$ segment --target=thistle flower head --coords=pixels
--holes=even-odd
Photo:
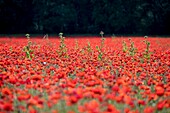
[[[30,34],[28,34],[24,35],[28,38],[30,37]]]
[[[145,39],[149,37],[148,36],[144,36]]]
[[[62,37],[63,35],[62,31],[61,33],[60,31],[59,36]]]
[[[104,35],[104,32],[102,31],[100,31],[100,35]]]

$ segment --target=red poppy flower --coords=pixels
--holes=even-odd
[[[95,100],[93,100],[85,104],[85,106],[86,110],[90,112],[99,113],[100,109],[99,111],[99,103]]]
[[[51,100],[56,100],[60,99],[61,95],[58,93],[56,93],[49,96],[50,101]]]
[[[33,109],[29,110],[29,113],[38,113],[35,109],[31,108]]]
[[[118,92],[119,88],[119,86],[118,85],[114,85],[112,88],[112,91]]]
[[[31,99],[28,101],[28,105],[36,105],[38,103],[37,100],[33,99]]]
[[[160,86],[156,86],[155,89],[157,95],[160,96],[164,95],[164,88]]]
[[[14,84],[18,81],[13,77],[10,77],[9,80],[10,83]]]
[[[138,100],[138,104],[141,105],[145,105],[146,104],[144,100]]]
[[[83,77],[85,74],[85,72],[80,72],[76,74],[76,76],[81,77]]]
[[[107,106],[107,112],[112,113],[119,113],[121,112],[117,109],[116,108],[116,107],[110,104]]]
[[[125,108],[124,111],[125,113],[129,113],[130,111],[130,109],[129,108]]]
[[[149,107],[144,108],[144,113],[153,113],[154,111],[154,107],[149,106]]]
[[[19,96],[18,97],[19,102],[20,101],[24,100],[28,100],[31,96],[30,94],[23,94]]]
[[[3,105],[3,109],[7,111],[12,111],[13,110],[13,106],[12,103],[4,103]]]
[[[11,95],[12,94],[11,90],[7,88],[3,88],[1,91],[3,95]]]
[[[165,106],[165,101],[162,101],[157,103],[157,108],[158,110],[162,110]]]
[[[42,79],[43,77],[40,75],[34,75],[30,78],[33,80],[37,81]]]

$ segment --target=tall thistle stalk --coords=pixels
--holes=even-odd
[[[98,52],[98,60],[102,60],[103,54],[104,54],[103,51],[105,40],[104,36],[104,32],[102,31],[100,32],[101,38],[100,46],[96,46],[96,48]]]
[[[24,46],[23,50],[26,54],[26,57],[31,60],[34,56],[33,51],[31,48],[32,43],[30,39],[30,34],[27,34],[25,35],[27,39],[27,44],[28,45]]]
[[[150,43],[151,42],[147,41],[148,36],[147,38],[147,36],[144,37],[146,40],[144,40],[145,45],[146,43],[146,48],[144,54],[144,58],[148,59],[149,60],[151,55],[150,48]]]
[[[63,56],[64,57],[68,57],[67,52],[67,50],[65,42],[65,37],[63,37],[63,33],[59,33],[59,34],[60,41],[59,50],[57,50],[57,52],[61,58]]]
[[[122,44],[123,48],[123,52],[125,53],[129,50],[128,49],[127,45],[125,41],[124,40]]]
[[[134,56],[136,54],[137,48],[135,48],[134,43],[131,39],[130,37],[129,42],[130,40],[130,45],[129,52],[130,56]]]
[[[123,52],[126,53],[128,54],[126,55],[134,56],[136,54],[137,50],[137,48],[135,48],[134,43],[131,39],[130,37],[129,42],[130,40],[130,46],[129,48],[124,40],[122,44],[123,48]]]

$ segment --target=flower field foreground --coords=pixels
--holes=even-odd
[[[120,37],[111,38],[111,37],[102,38],[98,37],[83,37],[65,38],[61,36],[60,38],[24,38],[15,38],[1,37],[0,40],[0,113],[170,113],[170,39],[166,38]]]

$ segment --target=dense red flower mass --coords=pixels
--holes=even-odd
[[[166,113],[170,112],[170,38],[158,38],[150,37],[152,38],[134,37],[133,38],[127,37],[106,37],[104,40],[99,37],[67,37],[63,39],[52,37],[45,39],[38,37],[28,39],[24,38],[6,37],[1,37],[0,40],[0,112],[5,113],[19,112],[34,113],[78,113],[76,112],[85,113],[151,113],[155,112]]]

